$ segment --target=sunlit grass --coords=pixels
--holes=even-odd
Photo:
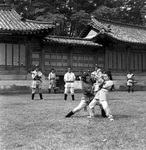
[[[1,146],[1,150],[59,150],[99,150],[97,149],[106,150],[119,150],[123,149],[128,150],[145,150],[146,146],[146,92],[125,93],[127,92],[111,92],[110,97],[109,104],[115,119],[115,121],[111,122],[106,118],[102,118],[100,115],[100,111],[98,107],[96,107],[96,118],[92,119],[87,118],[88,113],[83,110],[70,118],[63,117],[73,108],[79,103],[82,94],[76,94],[76,100],[72,101],[70,96],[68,96],[68,100],[65,103],[63,100],[63,94],[44,94],[44,100],[39,100],[38,94],[32,102],[31,95],[24,95],[2,96],[0,98],[0,134],[1,138],[0,142]]]

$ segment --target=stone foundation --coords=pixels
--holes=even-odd
[[[26,77],[22,76],[24,78],[17,77],[17,80],[12,78],[12,75],[9,79],[8,76],[4,76],[6,77],[2,79],[2,76],[0,76],[0,92],[1,94],[10,93],[30,93],[31,91],[31,77],[29,73]],[[115,83],[115,87],[117,91],[125,91],[127,90],[126,81],[126,76],[124,75],[120,75],[117,74],[113,75],[114,83]],[[135,80],[139,82],[136,84],[135,85],[135,91],[146,91],[146,75],[142,74],[143,75],[135,75]],[[43,87],[42,85],[43,92],[48,92],[48,88],[49,82],[47,79],[47,77],[43,77]],[[77,91],[81,91],[82,87],[81,81],[75,81],[75,90]],[[58,92],[63,92],[63,90],[60,90],[58,86]],[[16,75],[15,76],[16,78]]]

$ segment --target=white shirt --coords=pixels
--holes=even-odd
[[[127,79],[131,79],[134,75],[135,74],[127,74]]]
[[[32,79],[33,79],[37,76],[42,77],[42,75],[43,75],[41,71],[38,71],[34,70],[33,72],[32,70]]]
[[[65,82],[70,81],[74,82],[75,80],[75,74],[71,72],[69,73],[68,71],[64,76],[64,80]]]
[[[102,87],[102,89],[105,89],[109,91],[113,85],[114,84],[112,80],[107,80],[109,81],[105,81],[105,83]]]
[[[38,84],[40,89],[42,86],[42,81],[40,80],[33,80],[32,83],[32,88],[36,88],[37,86]],[[33,79],[37,76],[42,77],[42,75],[43,75],[41,71],[37,71],[35,70],[31,72],[32,74],[32,79]]]
[[[55,80],[56,76],[56,74],[51,72],[50,74],[49,72],[48,79],[50,80],[53,79],[51,80]]]
[[[105,83],[102,88],[102,89],[97,92],[95,96],[96,99],[99,99],[100,102],[105,101],[109,100],[108,99],[108,95],[109,91],[114,83],[113,82],[112,80],[107,80],[109,81],[105,81]]]
[[[97,80],[102,77],[102,74],[101,69],[98,69],[98,70],[91,73],[91,76],[95,77],[93,78]]]
[[[65,87],[68,88],[74,88],[75,74],[71,72],[70,73],[68,72],[64,75]]]

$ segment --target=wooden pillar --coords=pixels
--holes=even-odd
[[[130,62],[131,58],[130,55],[131,57],[130,52],[130,48],[131,48],[129,44],[126,48],[127,52],[127,65],[126,63],[127,69],[127,73],[130,69]]]
[[[104,66],[105,70],[108,70],[109,68],[109,64],[108,66],[109,60],[108,61],[109,55],[109,51],[108,47],[105,47],[105,62]]]
[[[32,67],[31,69],[32,65],[32,54],[31,43],[30,39],[27,39],[27,40],[26,44],[27,42],[26,47],[26,67],[28,71],[31,71]]]

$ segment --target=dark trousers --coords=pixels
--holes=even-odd
[[[133,86],[128,86],[128,94],[131,90],[131,92],[134,92],[134,86],[132,85]]]

